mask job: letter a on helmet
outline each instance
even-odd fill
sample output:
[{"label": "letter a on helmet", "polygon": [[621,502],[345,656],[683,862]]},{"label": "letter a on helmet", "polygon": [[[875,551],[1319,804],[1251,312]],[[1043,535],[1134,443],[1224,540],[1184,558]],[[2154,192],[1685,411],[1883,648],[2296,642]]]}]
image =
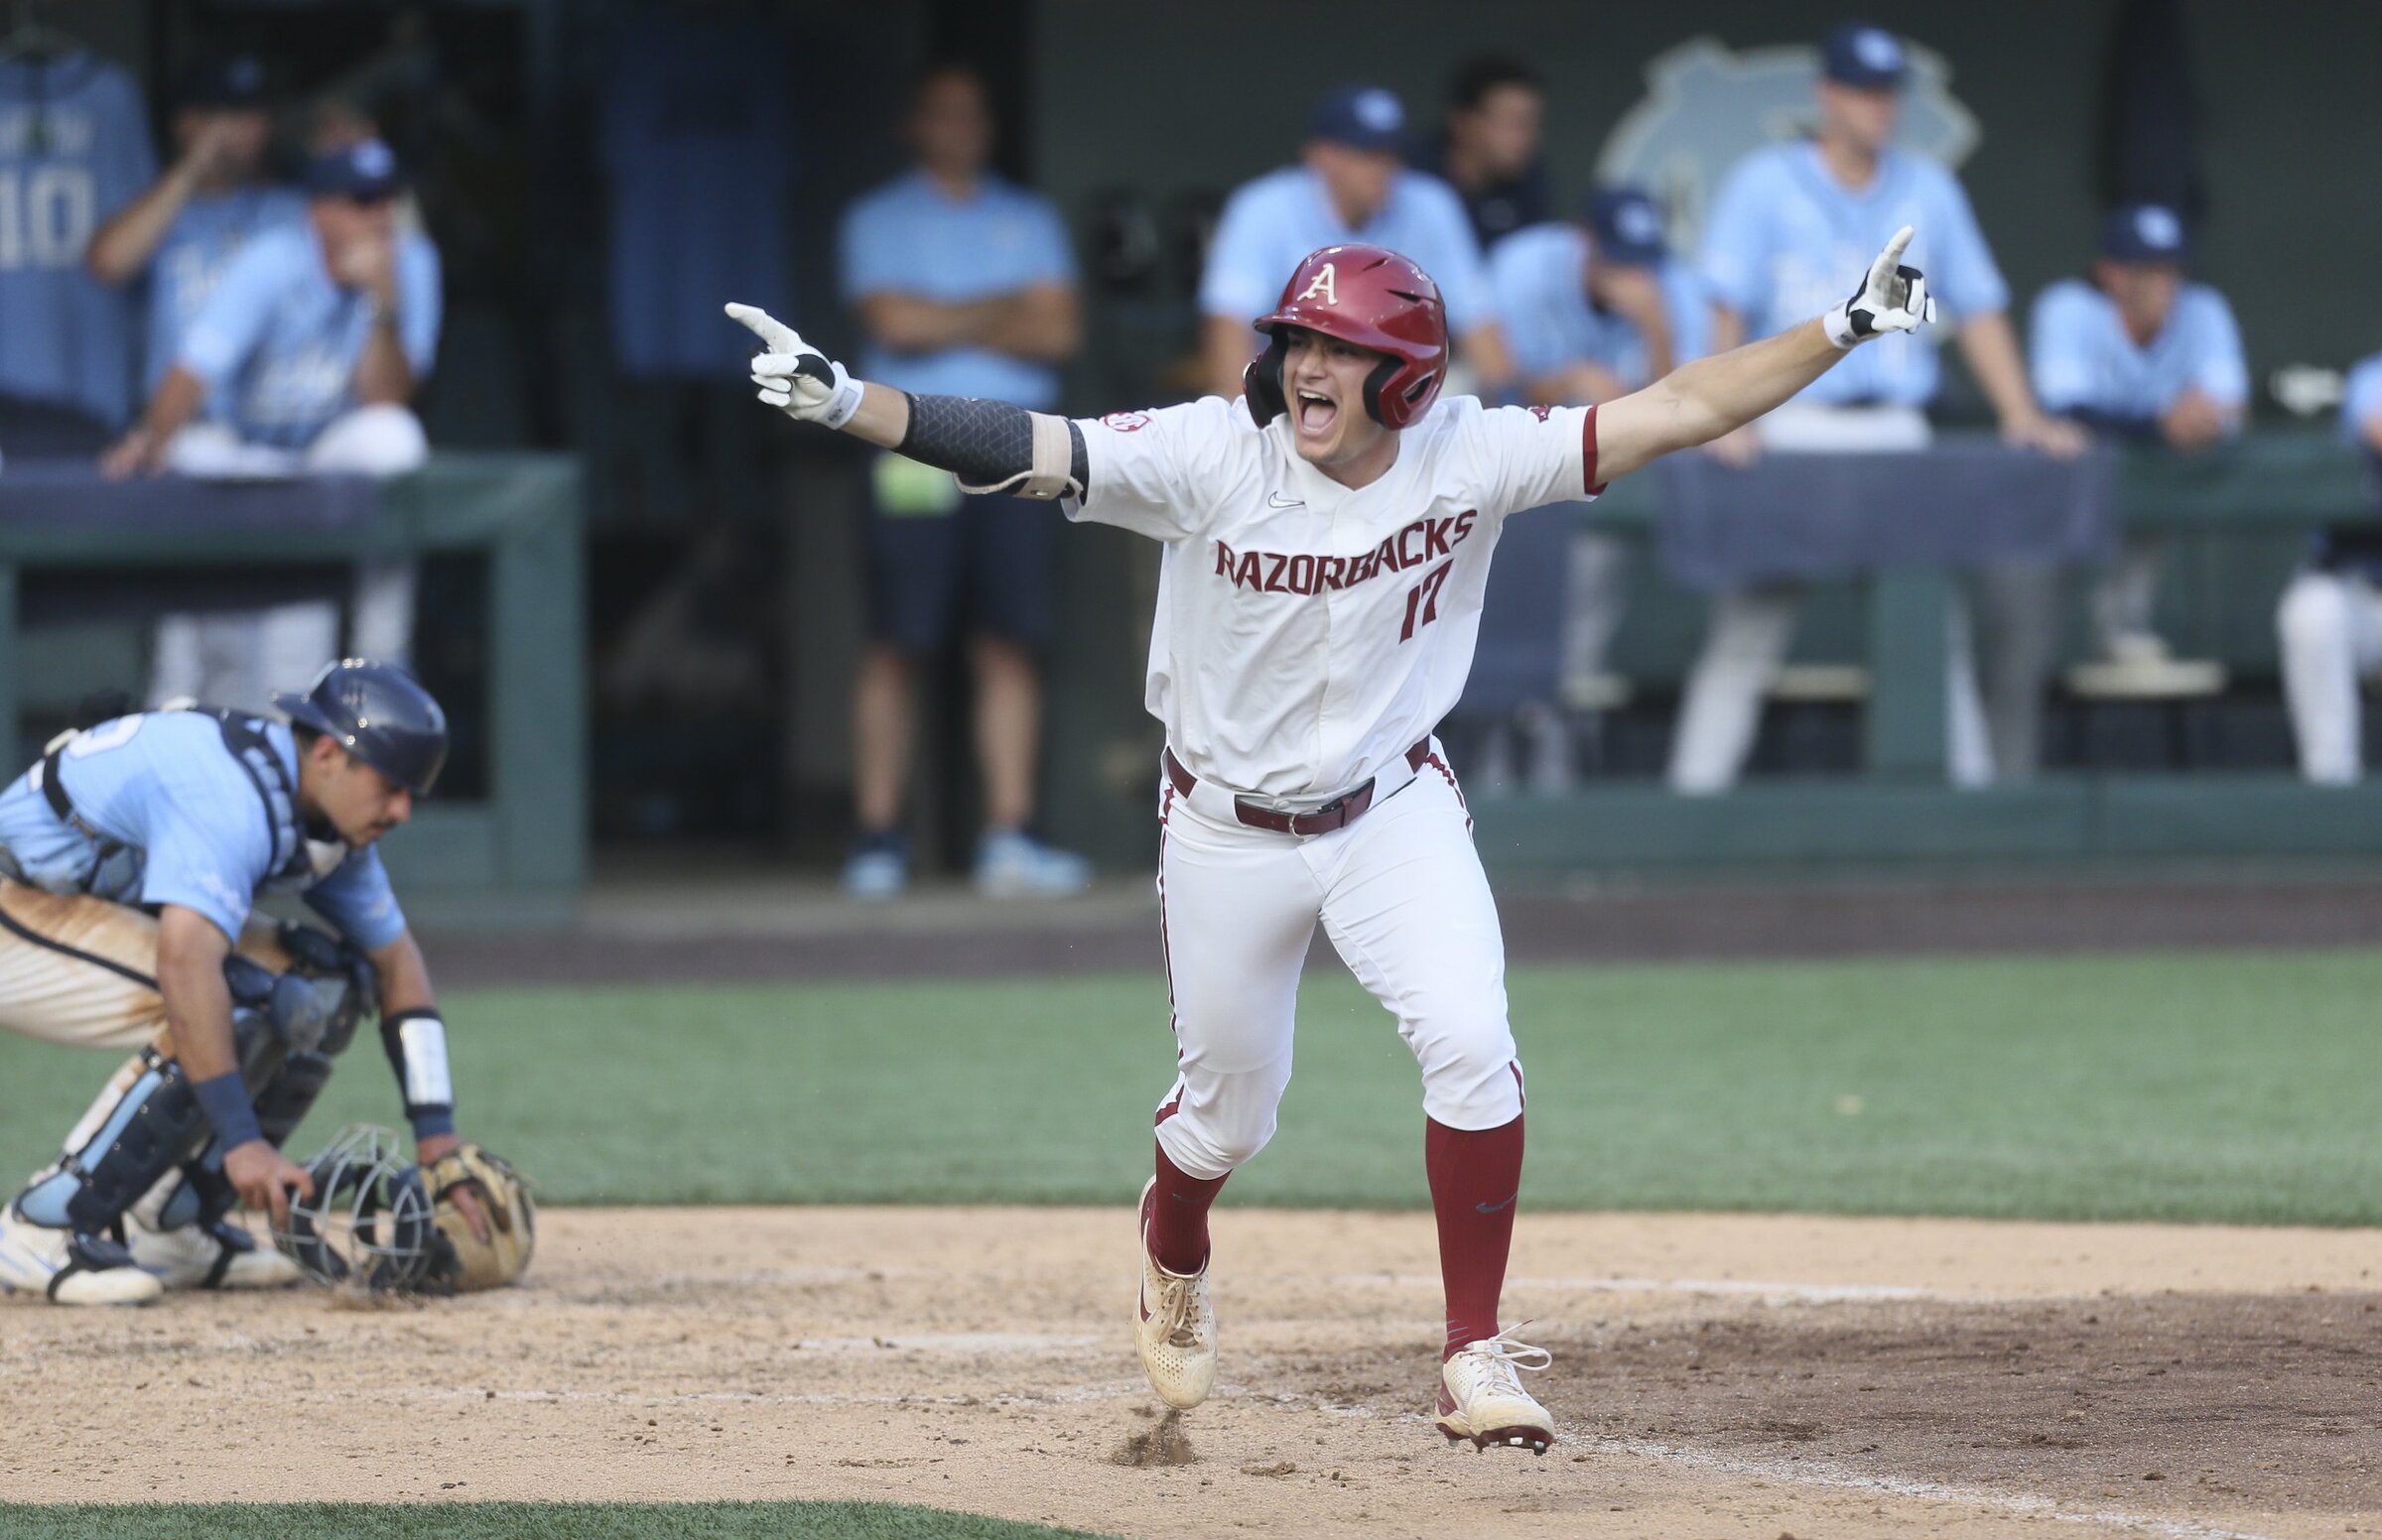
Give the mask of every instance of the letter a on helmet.
[{"label": "letter a on helmet", "polygon": [[1385,356],[1363,386],[1367,414],[1389,429],[1402,429],[1421,417],[1438,395],[1445,376],[1449,347],[1444,306],[1437,285],[1412,260],[1380,246],[1338,245],[1312,251],[1294,270],[1274,311],[1252,323],[1271,341],[1244,373],[1245,395],[1254,421],[1262,429],[1285,410],[1284,365],[1290,328],[1307,329]]}]

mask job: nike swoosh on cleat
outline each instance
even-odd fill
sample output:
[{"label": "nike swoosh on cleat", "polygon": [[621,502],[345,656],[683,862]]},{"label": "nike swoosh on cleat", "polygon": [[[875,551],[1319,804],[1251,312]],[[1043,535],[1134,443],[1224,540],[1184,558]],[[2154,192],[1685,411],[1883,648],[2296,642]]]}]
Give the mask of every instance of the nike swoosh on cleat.
[{"label": "nike swoosh on cleat", "polygon": [[1511,1207],[1517,1200],[1518,1194],[1496,1204],[1479,1203],[1475,1205],[1476,1212],[1484,1216],[1497,1214]]}]

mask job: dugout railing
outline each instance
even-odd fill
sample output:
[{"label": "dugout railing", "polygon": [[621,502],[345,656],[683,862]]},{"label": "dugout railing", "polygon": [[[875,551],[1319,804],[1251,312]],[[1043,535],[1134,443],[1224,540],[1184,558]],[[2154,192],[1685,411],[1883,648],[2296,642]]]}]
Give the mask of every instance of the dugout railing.
[{"label": "dugout railing", "polygon": [[231,575],[349,563],[358,558],[468,552],[486,555],[484,799],[433,797],[383,849],[409,907],[447,922],[558,923],[574,913],[587,871],[588,793],[583,516],[579,462],[561,454],[438,454],[421,471],[377,485],[352,478],[207,486],[173,478],[118,484],[101,483],[87,468],[12,464],[0,476],[0,743],[21,744],[22,602],[50,574],[148,571],[182,579],[216,571]]}]

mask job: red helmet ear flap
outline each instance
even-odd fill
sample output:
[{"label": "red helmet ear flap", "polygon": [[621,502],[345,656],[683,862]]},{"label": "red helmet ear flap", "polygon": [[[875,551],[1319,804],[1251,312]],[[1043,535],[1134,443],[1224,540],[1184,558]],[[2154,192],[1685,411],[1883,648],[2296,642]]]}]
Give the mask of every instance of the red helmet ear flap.
[{"label": "red helmet ear flap", "polygon": [[1245,368],[1243,384],[1248,408],[1257,427],[1262,429],[1286,409],[1286,393],[1283,381],[1287,344],[1284,333],[1278,328],[1270,332],[1266,347]]}]

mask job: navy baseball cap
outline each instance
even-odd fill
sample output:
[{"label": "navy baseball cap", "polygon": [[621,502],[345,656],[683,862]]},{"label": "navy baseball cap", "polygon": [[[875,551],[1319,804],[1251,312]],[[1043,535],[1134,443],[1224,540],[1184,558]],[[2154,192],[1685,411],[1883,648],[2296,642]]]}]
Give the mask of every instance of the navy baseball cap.
[{"label": "navy baseball cap", "polygon": [[1652,196],[1640,187],[1618,186],[1593,191],[1584,203],[1584,218],[1594,238],[1599,259],[1623,266],[1654,266],[1668,255],[1663,217]]},{"label": "navy baseball cap", "polygon": [[319,157],[308,166],[303,185],[309,195],[348,197],[366,202],[392,197],[404,184],[394,153],[379,139],[368,139]]},{"label": "navy baseball cap", "polygon": [[2165,262],[2182,263],[2189,252],[2184,222],[2174,209],[2157,203],[2128,203],[2113,209],[2103,222],[2099,251],[2103,257],[2122,262],[2159,263]]},{"label": "navy baseball cap", "polygon": [[1335,88],[1318,101],[1310,119],[1309,138],[1339,143],[1362,151],[1404,153],[1405,111],[1397,95],[1384,87],[1349,83]]},{"label": "navy baseball cap", "polygon": [[1861,89],[1899,89],[1906,81],[1910,68],[1907,51],[1899,38],[1883,29],[1864,23],[1849,23],[1830,33],[1822,45],[1822,73],[1830,81]]},{"label": "navy baseball cap", "polygon": [[262,63],[252,55],[203,56],[185,70],[179,81],[175,99],[181,107],[203,109],[262,108],[267,100],[267,76]]}]

